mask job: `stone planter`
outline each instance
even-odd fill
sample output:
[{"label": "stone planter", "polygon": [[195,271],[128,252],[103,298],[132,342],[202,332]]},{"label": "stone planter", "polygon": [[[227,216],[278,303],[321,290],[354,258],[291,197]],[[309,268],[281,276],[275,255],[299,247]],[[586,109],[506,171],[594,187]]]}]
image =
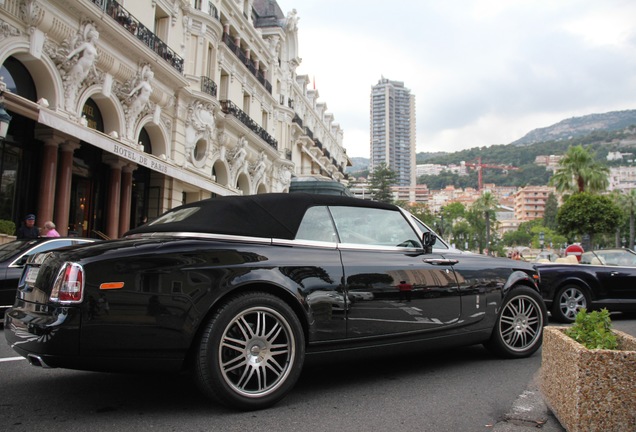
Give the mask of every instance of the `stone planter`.
[{"label": "stone planter", "polygon": [[544,328],[540,387],[546,403],[568,432],[592,432],[596,431],[631,432],[636,431],[636,338],[623,332],[614,330],[619,343],[619,350],[589,350],[565,334],[565,327],[553,327],[549,326]]}]

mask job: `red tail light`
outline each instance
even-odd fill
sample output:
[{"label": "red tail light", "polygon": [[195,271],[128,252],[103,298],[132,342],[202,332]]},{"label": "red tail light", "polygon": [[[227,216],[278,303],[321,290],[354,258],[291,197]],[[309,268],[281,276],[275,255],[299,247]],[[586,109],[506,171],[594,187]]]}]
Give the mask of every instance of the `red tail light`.
[{"label": "red tail light", "polygon": [[84,277],[83,269],[81,265],[67,262],[61,269],[55,281],[50,297],[51,301],[67,304],[75,303],[79,303],[83,300]]}]

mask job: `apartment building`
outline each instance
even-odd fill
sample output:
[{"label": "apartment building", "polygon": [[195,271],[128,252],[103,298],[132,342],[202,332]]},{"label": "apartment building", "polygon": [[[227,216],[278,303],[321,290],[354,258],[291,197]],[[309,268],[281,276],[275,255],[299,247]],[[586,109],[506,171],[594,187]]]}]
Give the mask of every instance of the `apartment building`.
[{"label": "apartment building", "polygon": [[636,189],[636,167],[632,166],[622,166],[618,167],[611,167],[609,177],[609,191],[615,191],[628,192],[631,190]]},{"label": "apartment building", "polygon": [[522,222],[543,218],[545,210],[545,206],[548,196],[552,193],[556,194],[556,190],[554,187],[544,186],[528,186],[518,190],[515,195],[514,204],[515,219]]},{"label": "apartment building", "polygon": [[130,228],[177,205],[221,195],[287,192],[293,175],[317,174],[345,183],[344,168],[351,163],[343,146],[343,132],[315,89],[309,89],[309,77],[296,74],[300,63],[298,15],[294,9],[285,14],[274,0],[3,0],[0,4],[0,62],[5,107],[11,117],[8,133],[0,144],[0,218],[19,222],[26,213],[36,213],[39,221],[53,220],[62,235],[119,237]]},{"label": "apartment building", "polygon": [[[371,170],[383,163],[397,174],[396,185],[403,187],[408,186],[415,187],[416,179],[415,96],[405,87],[403,82],[389,80],[383,77],[371,89],[371,152]],[[415,189],[412,189],[409,201],[415,201]]]}]

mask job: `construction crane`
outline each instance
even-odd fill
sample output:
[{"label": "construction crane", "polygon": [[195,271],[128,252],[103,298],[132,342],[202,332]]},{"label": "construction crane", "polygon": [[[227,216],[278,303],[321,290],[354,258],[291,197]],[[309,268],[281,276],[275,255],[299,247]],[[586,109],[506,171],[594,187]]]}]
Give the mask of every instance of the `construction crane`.
[{"label": "construction crane", "polygon": [[519,167],[504,165],[497,165],[482,163],[481,157],[478,157],[476,160],[465,162],[465,166],[473,168],[477,170],[478,174],[478,190],[481,191],[483,187],[482,172],[483,168],[493,169],[497,169],[506,171],[511,170],[517,170]]}]

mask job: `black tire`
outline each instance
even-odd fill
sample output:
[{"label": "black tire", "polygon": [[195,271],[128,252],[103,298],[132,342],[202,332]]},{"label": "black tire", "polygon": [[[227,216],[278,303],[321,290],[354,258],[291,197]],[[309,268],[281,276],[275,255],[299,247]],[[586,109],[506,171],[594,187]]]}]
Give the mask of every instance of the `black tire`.
[{"label": "black tire", "polygon": [[512,289],[505,298],[497,315],[496,322],[490,340],[484,344],[490,351],[502,357],[509,358],[521,358],[530,356],[538,350],[542,343],[543,330],[547,317],[547,310],[544,302],[539,293],[529,287],[521,286]]},{"label": "black tire", "polygon": [[565,286],[558,290],[554,298],[551,309],[552,318],[557,321],[563,323],[570,323],[574,322],[576,315],[580,309],[584,308],[589,309],[591,301],[586,289],[574,284],[570,284]]},{"label": "black tire", "polygon": [[266,408],[280,401],[294,386],[301,372],[305,354],[305,340],[302,327],[297,317],[289,306],[279,298],[263,292],[253,292],[239,295],[226,303],[216,312],[203,331],[195,358],[195,377],[199,386],[206,395],[227,406],[243,410],[254,410]]}]

